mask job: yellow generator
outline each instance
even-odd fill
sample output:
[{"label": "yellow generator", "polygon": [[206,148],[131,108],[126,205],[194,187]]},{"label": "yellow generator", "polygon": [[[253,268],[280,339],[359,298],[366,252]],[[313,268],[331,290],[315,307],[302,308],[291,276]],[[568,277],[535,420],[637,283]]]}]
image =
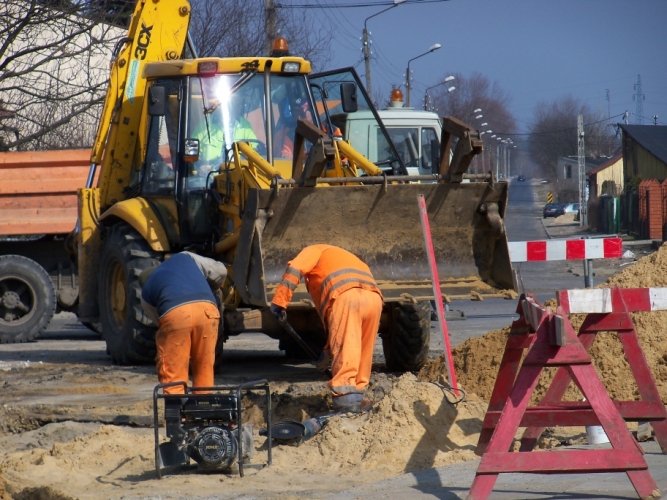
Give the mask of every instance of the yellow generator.
[{"label": "yellow generator", "polygon": [[[498,292],[513,286],[503,220],[508,186],[487,176],[468,176],[465,171],[473,155],[482,150],[479,135],[454,119],[444,119],[440,157],[431,174],[410,177],[353,68],[312,75],[309,61],[280,52],[266,57],[212,58],[183,58],[190,7],[186,2],[138,2],[125,45],[120,48],[113,67],[109,91],[93,155],[89,184],[79,195],[78,263],[80,278],[79,317],[85,322],[98,325],[114,362],[126,365],[154,360],[154,328],[140,308],[139,274],[174,252],[190,250],[225,262],[230,274],[225,289],[221,340],[248,331],[260,331],[281,340],[281,349],[295,353],[300,348],[266,310],[287,263],[306,245],[325,242],[346,248],[368,262],[386,300],[380,330],[388,368],[396,370],[417,370],[426,359],[429,340],[432,287],[419,219],[418,195],[425,196],[444,294],[451,298]],[[372,164],[341,138],[353,113],[370,111],[376,118],[387,148],[383,165]],[[315,350],[322,347],[326,334],[304,287],[298,287],[287,313],[290,324]]]}]

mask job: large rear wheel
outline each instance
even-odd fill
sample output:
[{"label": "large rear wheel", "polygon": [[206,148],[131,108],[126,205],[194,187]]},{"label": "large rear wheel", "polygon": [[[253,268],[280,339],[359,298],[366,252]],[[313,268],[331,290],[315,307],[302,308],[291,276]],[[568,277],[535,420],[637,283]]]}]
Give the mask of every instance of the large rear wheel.
[{"label": "large rear wheel", "polygon": [[49,324],[55,313],[56,303],[54,287],[48,274],[41,265],[31,259],[18,255],[5,255],[0,257],[0,343],[17,343],[30,341],[36,338]]},{"label": "large rear wheel", "polygon": [[114,363],[123,365],[152,363],[155,357],[155,326],[144,313],[141,304],[141,288],[138,277],[145,269],[157,266],[159,262],[158,254],[152,250],[141,236],[131,228],[123,224],[117,224],[110,229],[104,242],[100,262],[98,297],[102,335],[106,342],[108,351]]},{"label": "large rear wheel", "polygon": [[423,366],[427,359],[429,348],[431,321],[430,323],[431,307],[430,302],[426,301],[416,302],[406,302],[391,303],[389,307],[391,320],[385,331],[381,333],[386,366],[388,370],[402,372],[419,370]]}]

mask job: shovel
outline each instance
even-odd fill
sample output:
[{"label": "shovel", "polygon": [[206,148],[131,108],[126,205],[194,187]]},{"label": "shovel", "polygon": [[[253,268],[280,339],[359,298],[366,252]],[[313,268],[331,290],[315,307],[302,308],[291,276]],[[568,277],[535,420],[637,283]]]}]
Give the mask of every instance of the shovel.
[{"label": "shovel", "polygon": [[283,328],[289,335],[304,351],[314,362],[318,361],[319,357],[307,343],[303,339],[289,323],[286,318],[284,319],[278,319],[279,322]]},{"label": "shovel", "polygon": [[[282,327],[288,334],[304,351],[311,359],[314,364],[319,368],[320,368],[319,364],[320,358],[313,350],[303,339],[289,323],[286,318],[284,319],[280,319],[278,320]],[[330,378],[331,372],[328,368],[323,370]]]}]

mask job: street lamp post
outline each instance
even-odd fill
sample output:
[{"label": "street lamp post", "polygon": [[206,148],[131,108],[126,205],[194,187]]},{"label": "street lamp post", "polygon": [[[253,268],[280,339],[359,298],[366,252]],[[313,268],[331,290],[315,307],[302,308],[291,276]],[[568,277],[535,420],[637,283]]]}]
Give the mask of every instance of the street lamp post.
[{"label": "street lamp post", "polygon": [[415,60],[443,47],[440,43],[435,43],[426,51],[408,60],[406,72],[406,92],[407,96],[406,99],[406,103],[407,107],[410,107],[410,92],[411,88],[410,81],[410,63]]},{"label": "street lamp post", "polygon": [[[484,163],[483,149],[482,151],[482,155],[479,161],[474,161],[470,168],[476,173],[483,172],[484,168],[483,161]],[[475,120],[481,121],[484,117],[482,113],[482,108],[475,108],[472,112]],[[488,126],[488,122],[485,122],[480,125],[483,127]],[[479,166],[481,161],[482,166],[480,170]],[[482,133],[480,137],[484,134]]]},{"label": "street lamp post", "polygon": [[[434,88],[439,86],[447,84],[455,80],[455,76],[449,75],[443,81],[431,86],[426,88],[424,96],[424,110],[428,110],[429,106],[429,91]],[[452,85],[447,87],[447,92],[450,93],[456,89],[456,87]]]},{"label": "street lamp post", "polygon": [[367,92],[369,96],[372,96],[371,85],[370,47],[367,25],[368,20],[381,14],[405,2],[407,0],[393,0],[393,4],[390,6],[368,17],[364,21],[364,26],[362,34],[362,48],[365,65],[365,75]]},{"label": "street lamp post", "polygon": [[495,160],[496,166],[495,171],[496,169],[496,180],[499,180],[500,170],[500,158],[501,144],[502,138],[498,136],[496,136],[497,143],[496,150],[496,156]]},{"label": "street lamp post", "polygon": [[[485,155],[486,149],[484,146],[482,149],[482,172],[480,173],[484,173],[486,170],[485,171],[486,166]],[[486,129],[488,130],[483,131],[480,133],[480,137],[482,137],[486,134],[492,134],[494,130],[490,129]],[[488,125],[487,123],[483,123],[484,126]]]}]

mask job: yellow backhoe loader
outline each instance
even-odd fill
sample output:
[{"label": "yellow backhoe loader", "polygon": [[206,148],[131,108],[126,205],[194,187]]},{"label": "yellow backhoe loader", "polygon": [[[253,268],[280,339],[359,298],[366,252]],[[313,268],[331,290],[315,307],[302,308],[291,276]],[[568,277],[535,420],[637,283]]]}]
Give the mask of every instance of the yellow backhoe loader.
[{"label": "yellow backhoe loader", "polygon": [[[354,252],[369,264],[386,298],[380,330],[388,367],[397,370],[416,370],[425,361],[429,341],[432,288],[419,220],[418,194],[426,198],[443,291],[452,298],[512,288],[513,282],[502,217],[506,205],[507,185],[487,176],[474,176],[464,173],[473,155],[481,151],[480,135],[454,119],[445,119],[440,159],[432,176],[409,176],[384,127],[380,127],[390,150],[383,165],[374,165],[341,139],[340,130],[350,113],[376,111],[352,68],[312,75],[309,61],[280,52],[267,56],[224,58],[191,58],[187,35],[190,6],[186,0],[139,0],[113,65],[107,98],[93,152],[88,187],[80,191],[77,244],[80,279],[79,315],[82,320],[99,326],[114,362],[124,364],[151,362],[154,355],[154,329],[140,308],[139,274],[171,254],[185,249],[213,257],[227,264],[230,276],[224,290],[223,338],[247,331],[261,331],[281,341],[281,348],[291,352],[299,349],[266,309],[286,265],[306,244],[333,243]],[[314,349],[321,348],[326,335],[304,288],[298,287],[287,313],[290,324]]]}]

